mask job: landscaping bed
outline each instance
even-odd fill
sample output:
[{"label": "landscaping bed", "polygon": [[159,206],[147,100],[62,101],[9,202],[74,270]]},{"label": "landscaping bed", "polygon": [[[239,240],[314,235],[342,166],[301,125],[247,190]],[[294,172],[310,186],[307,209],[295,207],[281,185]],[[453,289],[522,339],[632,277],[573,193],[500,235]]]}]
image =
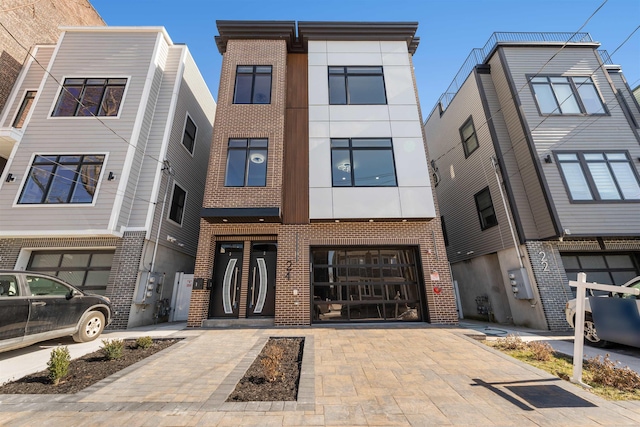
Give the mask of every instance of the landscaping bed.
[{"label": "landscaping bed", "polygon": [[229,402],[266,401],[293,401],[297,400],[297,395],[303,351],[304,339],[299,337],[287,338],[276,338],[272,337],[267,342],[260,353],[241,379],[227,400]]},{"label": "landscaping bed", "polygon": [[147,348],[138,347],[135,340],[124,340],[124,348],[121,357],[109,361],[103,351],[99,350],[71,361],[67,375],[61,379],[58,385],[53,385],[47,370],[38,372],[0,386],[0,394],[71,394],[76,393],[127,367],[136,363],[176,343],[180,339],[154,339],[152,345]]}]

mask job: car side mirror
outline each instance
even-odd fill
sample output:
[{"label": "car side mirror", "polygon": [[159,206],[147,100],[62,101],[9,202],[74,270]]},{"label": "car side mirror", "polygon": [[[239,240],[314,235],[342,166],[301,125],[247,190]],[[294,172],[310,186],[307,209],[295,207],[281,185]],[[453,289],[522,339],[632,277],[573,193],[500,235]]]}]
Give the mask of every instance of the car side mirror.
[{"label": "car side mirror", "polygon": [[80,294],[75,290],[70,290],[68,294],[67,292],[66,299],[68,300],[72,299],[75,296]]}]

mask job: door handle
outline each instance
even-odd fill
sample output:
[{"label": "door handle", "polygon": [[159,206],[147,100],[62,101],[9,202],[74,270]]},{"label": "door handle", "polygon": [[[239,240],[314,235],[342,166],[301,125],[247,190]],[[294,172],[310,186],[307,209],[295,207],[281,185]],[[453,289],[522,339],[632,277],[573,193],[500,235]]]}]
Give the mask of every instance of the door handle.
[{"label": "door handle", "polygon": [[252,308],[254,304],[255,298],[255,290],[256,272],[256,267],[253,268],[252,288],[251,292],[252,292],[250,304],[250,308]]},{"label": "door handle", "polygon": [[233,296],[232,305],[234,309],[237,307],[237,278],[238,270],[237,266],[234,270],[234,279],[233,292]]},{"label": "door handle", "polygon": [[35,302],[30,303],[34,306],[45,306],[46,304],[46,302],[42,301],[39,301]]}]

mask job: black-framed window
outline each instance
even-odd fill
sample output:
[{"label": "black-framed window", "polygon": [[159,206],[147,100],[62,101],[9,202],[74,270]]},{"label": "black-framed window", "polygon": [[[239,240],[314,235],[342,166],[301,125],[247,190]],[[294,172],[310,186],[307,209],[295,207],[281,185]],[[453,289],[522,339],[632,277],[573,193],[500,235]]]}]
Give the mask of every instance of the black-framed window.
[{"label": "black-framed window", "polygon": [[528,78],[540,113],[545,114],[563,115],[570,114],[606,114],[607,112],[594,83],[590,76],[575,76],[571,77],[559,76],[532,76]]},{"label": "black-framed window", "polygon": [[186,201],[187,192],[180,186],[176,183],[174,183],[171,200],[169,215],[169,219],[177,223],[178,224],[182,224],[183,217]]},{"label": "black-framed window", "polygon": [[372,187],[385,186],[392,187],[397,186],[395,166],[392,142],[391,138],[333,138],[331,142],[332,172],[333,187]]},{"label": "black-framed window", "polygon": [[261,187],[266,186],[268,139],[262,138],[230,138],[228,144],[228,152],[226,169],[225,186],[232,187],[254,186]]},{"label": "black-framed window", "polygon": [[182,140],[182,144],[189,152],[189,153],[193,154],[197,130],[196,126],[192,119],[187,115],[185,123],[185,126]]},{"label": "black-framed window", "polygon": [[329,76],[329,103],[332,105],[343,105],[347,104],[356,105],[378,105],[387,103],[383,71],[383,67],[379,66],[331,66],[328,68]]},{"label": "black-framed window", "polygon": [[24,97],[20,107],[12,125],[12,127],[17,128],[22,128],[28,114],[33,104],[37,91],[27,91]]},{"label": "black-framed window", "polygon": [[459,130],[465,155],[465,158],[469,157],[479,146],[479,145],[474,125],[472,117],[469,117],[465,122],[460,128]]},{"label": "black-framed window", "polygon": [[259,66],[238,65],[236,71],[236,78],[233,104],[270,104],[271,96],[272,66],[263,65]]},{"label": "black-framed window", "polygon": [[18,204],[51,204],[72,203],[76,204],[87,203],[92,203],[100,176],[105,156],[101,155],[38,155],[34,158]]},{"label": "black-framed window", "polygon": [[640,201],[640,185],[637,172],[627,152],[553,152],[558,164],[571,201]]},{"label": "black-framed window", "polygon": [[33,251],[27,266],[27,270],[53,275],[83,290],[99,294],[105,294],[114,254],[113,250],[69,250],[65,251]]},{"label": "black-framed window", "polygon": [[487,229],[494,226],[498,224],[497,219],[492,201],[490,191],[488,186],[474,195],[477,210],[478,212],[481,228],[483,230]]},{"label": "black-framed window", "polygon": [[82,116],[117,116],[121,103],[127,82],[127,78],[66,78],[55,107],[52,116],[57,117]]}]

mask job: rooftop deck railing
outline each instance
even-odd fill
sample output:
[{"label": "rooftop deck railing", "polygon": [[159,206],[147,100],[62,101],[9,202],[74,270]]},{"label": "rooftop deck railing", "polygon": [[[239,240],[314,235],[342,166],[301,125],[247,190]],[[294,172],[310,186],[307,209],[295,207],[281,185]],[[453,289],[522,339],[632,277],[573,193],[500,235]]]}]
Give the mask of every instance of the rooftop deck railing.
[{"label": "rooftop deck railing", "polygon": [[[438,100],[436,107],[440,104],[441,112],[445,110],[473,69],[478,64],[482,64],[498,43],[504,42],[517,43],[591,43],[593,41],[589,33],[541,32],[494,32],[485,45],[481,48],[474,48],[469,55],[461,67],[450,85]],[[606,51],[598,50],[604,64],[612,64],[611,59]]]}]

